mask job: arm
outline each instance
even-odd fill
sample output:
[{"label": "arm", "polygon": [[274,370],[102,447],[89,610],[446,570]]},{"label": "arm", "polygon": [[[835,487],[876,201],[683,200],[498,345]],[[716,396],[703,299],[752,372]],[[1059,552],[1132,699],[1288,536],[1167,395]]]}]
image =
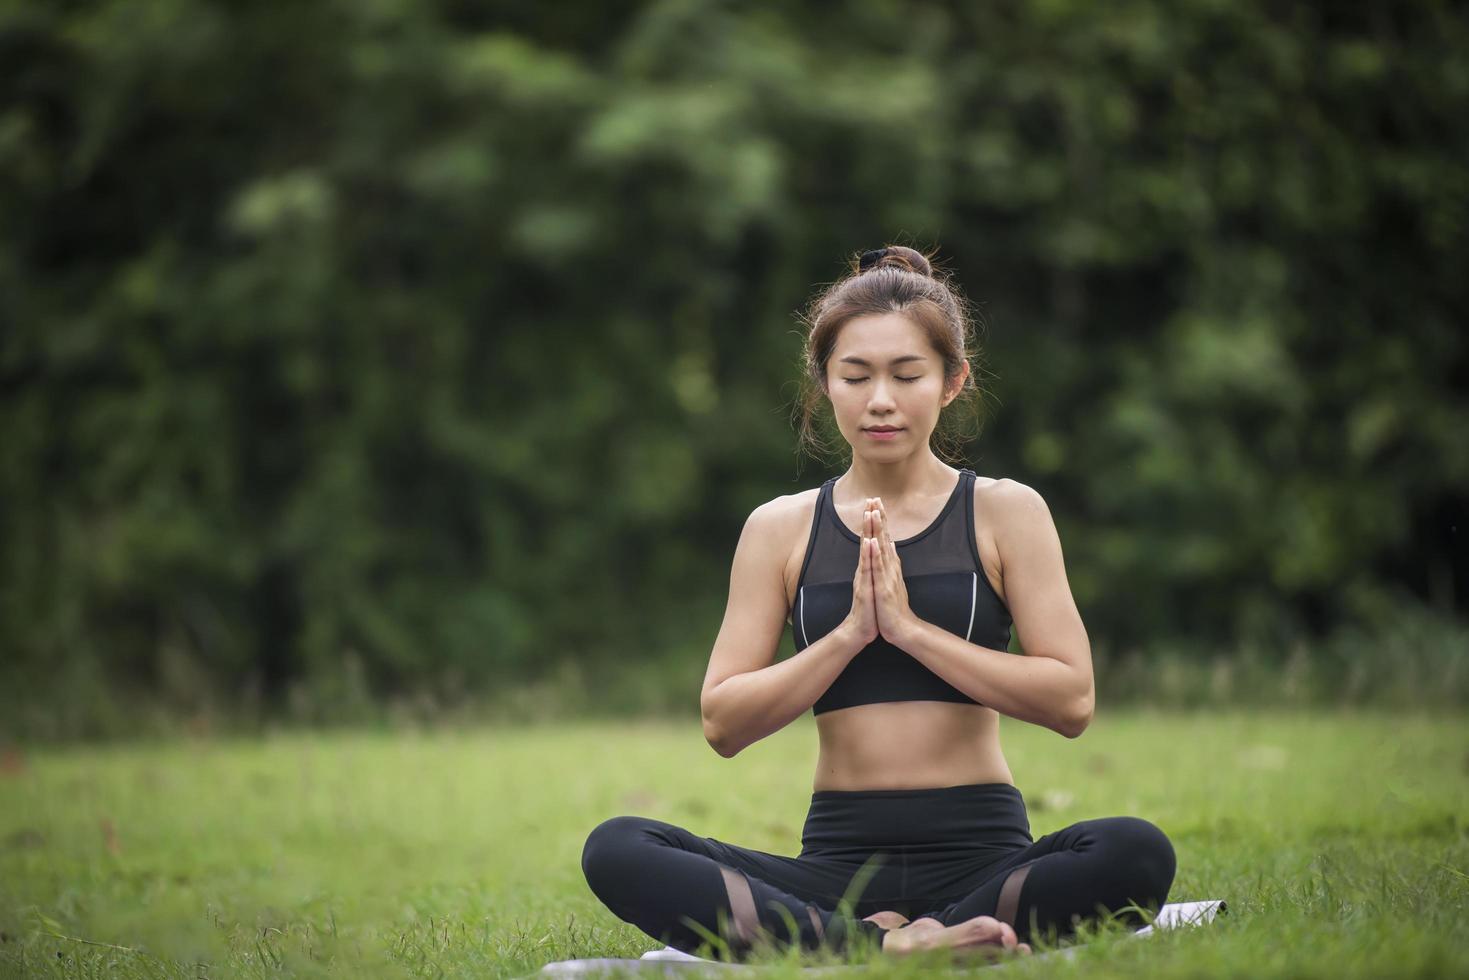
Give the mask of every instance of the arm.
[{"label": "arm", "polygon": [[[705,738],[722,757],[730,758],[749,745],[784,727],[811,707],[855,655],[876,635],[875,617],[871,620],[870,636],[864,636],[864,626],[855,616],[789,659],[773,663],[788,612],[783,575],[792,529],[790,510],[773,501],[756,509],[746,522],[734,556],[728,604],[712,653],[700,696]],[[870,586],[867,601],[871,607]]]},{"label": "arm", "polygon": [[993,493],[995,540],[1000,554],[1005,598],[1025,655],[1021,657],[973,644],[911,614],[903,591],[901,606],[888,599],[894,615],[883,618],[884,591],[894,592],[888,568],[899,561],[884,526],[877,591],[880,621],[886,638],[968,696],[1004,714],[1047,727],[1073,739],[1081,734],[1093,718],[1095,697],[1089,640],[1067,582],[1060,542],[1051,515],[1039,493],[1022,484],[1004,480]]}]

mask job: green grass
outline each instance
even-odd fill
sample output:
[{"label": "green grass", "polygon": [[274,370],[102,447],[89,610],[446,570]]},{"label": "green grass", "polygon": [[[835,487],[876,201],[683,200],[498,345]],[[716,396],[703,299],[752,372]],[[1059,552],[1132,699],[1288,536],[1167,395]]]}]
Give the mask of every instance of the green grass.
[{"label": "green grass", "polygon": [[[582,879],[578,860],[586,833],[606,816],[635,812],[680,823],[697,833],[783,854],[798,851],[815,755],[815,728],[809,716],[730,761],[704,745],[697,724],[605,724],[421,734],[288,735],[263,739],[40,750],[0,768],[0,974],[39,976],[519,976],[551,960],[600,956],[636,957],[656,944],[600,907]],[[1469,724],[1459,718],[1360,713],[1158,714],[1104,712],[1079,741],[1007,720],[1002,737],[1037,836],[1083,818],[1133,813],[1158,823],[1173,839],[1180,864],[1170,900],[1226,898],[1231,911],[1215,925],[1138,940],[1105,930],[1070,958],[1017,962],[1002,971],[1009,976],[1469,976]],[[933,962],[884,963],[883,975],[914,976]],[[770,975],[793,975],[793,963],[774,963]]]}]

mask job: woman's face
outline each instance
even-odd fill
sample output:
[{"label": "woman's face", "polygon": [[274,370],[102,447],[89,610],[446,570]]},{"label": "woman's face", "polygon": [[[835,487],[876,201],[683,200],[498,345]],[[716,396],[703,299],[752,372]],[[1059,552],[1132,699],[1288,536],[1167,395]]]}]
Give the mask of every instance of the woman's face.
[{"label": "woman's face", "polygon": [[941,410],[958,392],[969,370],[966,362],[958,377],[945,386],[942,360],[921,329],[904,315],[892,313],[854,318],[842,326],[826,367],[828,394],[839,430],[857,455],[884,460],[905,457],[927,446]]}]

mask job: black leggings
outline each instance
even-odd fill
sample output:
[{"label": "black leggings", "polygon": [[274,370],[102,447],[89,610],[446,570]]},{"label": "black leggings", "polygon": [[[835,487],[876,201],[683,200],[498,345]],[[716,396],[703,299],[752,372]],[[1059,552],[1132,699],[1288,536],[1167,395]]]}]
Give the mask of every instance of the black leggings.
[{"label": "black leggings", "polygon": [[1071,935],[1077,921],[1113,913],[1134,924],[1143,920],[1126,906],[1162,907],[1175,874],[1175,854],[1166,834],[1145,820],[1122,816],[1081,821],[1032,841],[1022,794],[1011,784],[995,783],[912,790],[820,791],[813,793],[798,857],[779,856],[702,837],[664,821],[638,816],[615,816],[596,827],[586,840],[581,863],[590,888],[613,913],[659,941],[692,953],[711,935],[723,939],[732,958],[741,959],[762,937],[778,948],[794,943],[805,949],[851,950],[868,939],[879,945],[884,929],[861,918],[888,909],[912,918],[928,916],[950,925],[984,914],[1011,923],[1020,938]]}]

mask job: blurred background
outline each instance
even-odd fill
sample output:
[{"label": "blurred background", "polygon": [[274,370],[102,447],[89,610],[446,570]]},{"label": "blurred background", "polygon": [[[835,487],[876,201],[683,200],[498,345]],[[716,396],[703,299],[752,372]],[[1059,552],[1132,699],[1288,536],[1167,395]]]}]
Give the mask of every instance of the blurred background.
[{"label": "blurred background", "polygon": [[192,1],[11,3],[0,17],[0,737],[49,740],[268,726],[663,713],[693,717],[742,522],[759,502],[819,484],[844,464],[798,457],[790,417],[801,367],[799,309],[859,251],[894,242],[932,249],[979,309],[987,418],[963,460],[981,474],[1031,484],[1051,505],[1093,649],[1102,704],[1313,703],[1460,708],[1469,702],[1469,339],[1469,23],[1456,5],[1031,0],[991,3],[738,4],[705,0],[547,4],[381,1],[233,4]]}]

